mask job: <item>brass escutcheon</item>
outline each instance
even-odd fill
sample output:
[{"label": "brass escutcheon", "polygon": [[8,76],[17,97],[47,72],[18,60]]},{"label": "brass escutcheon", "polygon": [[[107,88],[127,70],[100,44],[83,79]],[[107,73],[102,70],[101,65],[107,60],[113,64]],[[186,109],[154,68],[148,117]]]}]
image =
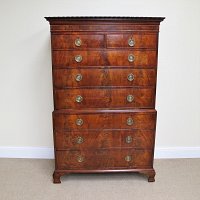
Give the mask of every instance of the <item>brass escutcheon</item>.
[{"label": "brass escutcheon", "polygon": [[77,119],[76,121],[76,125],[79,126],[81,126],[83,124],[83,120],[81,119]]},{"label": "brass escutcheon", "polygon": [[125,157],[125,161],[130,162],[132,160],[132,156],[128,155],[126,156]]},{"label": "brass escutcheon", "polygon": [[128,144],[132,143],[132,139],[133,141],[132,136],[131,137],[130,135],[126,137],[126,143]]},{"label": "brass escutcheon", "polygon": [[133,54],[129,54],[128,56],[128,60],[129,62],[133,62],[135,58]]},{"label": "brass escutcheon", "polygon": [[83,162],[84,161],[84,157],[80,155],[77,157],[77,161],[79,162]]},{"label": "brass escutcheon", "polygon": [[75,61],[79,63],[82,61],[82,56],[80,55],[76,55],[75,57]]},{"label": "brass escutcheon", "polygon": [[128,45],[131,47],[132,47],[136,44],[135,43],[134,39],[130,38],[128,41]]},{"label": "brass escutcheon", "polygon": [[81,95],[77,95],[76,98],[76,102],[78,103],[82,102],[83,98]]},{"label": "brass escutcheon", "polygon": [[131,103],[132,101],[133,103],[134,97],[133,95],[132,95],[128,95],[127,97],[127,101]]},{"label": "brass escutcheon", "polygon": [[80,136],[79,135],[76,139],[76,143],[79,144],[83,143],[84,141],[84,139]]},{"label": "brass escutcheon", "polygon": [[130,116],[127,120],[127,125],[131,126],[132,124],[133,126],[133,120]]},{"label": "brass escutcheon", "polygon": [[77,47],[81,46],[82,42],[80,38],[78,38],[75,40],[75,44]]},{"label": "brass escutcheon", "polygon": [[81,74],[77,74],[75,80],[76,78],[77,83],[78,82],[82,80],[82,75]]},{"label": "brass escutcheon", "polygon": [[134,76],[131,72],[127,77],[128,81],[130,81],[130,82],[134,80]]}]

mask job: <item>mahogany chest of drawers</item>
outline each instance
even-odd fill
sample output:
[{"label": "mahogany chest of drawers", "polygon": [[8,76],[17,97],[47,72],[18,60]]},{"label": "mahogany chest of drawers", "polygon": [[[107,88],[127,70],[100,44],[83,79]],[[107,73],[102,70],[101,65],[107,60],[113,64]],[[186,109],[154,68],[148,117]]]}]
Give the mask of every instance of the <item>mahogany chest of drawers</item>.
[{"label": "mahogany chest of drawers", "polygon": [[55,155],[55,170],[53,175],[54,183],[60,183],[60,177],[65,174],[74,173],[94,173],[117,172],[138,172],[147,176],[150,182],[154,181],[155,172],[153,168],[155,135],[156,125],[156,116],[155,103],[158,47],[158,35],[160,22],[165,18],[139,17],[45,17],[50,22],[52,55],[53,91],[54,101],[53,124]]}]

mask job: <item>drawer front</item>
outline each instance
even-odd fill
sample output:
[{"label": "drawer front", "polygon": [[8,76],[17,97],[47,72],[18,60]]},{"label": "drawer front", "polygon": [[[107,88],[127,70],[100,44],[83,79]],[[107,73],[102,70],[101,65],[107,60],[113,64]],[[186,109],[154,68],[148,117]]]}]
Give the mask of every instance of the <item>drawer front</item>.
[{"label": "drawer front", "polygon": [[132,33],[134,34],[111,34],[107,35],[107,48],[152,48],[156,49],[157,48],[157,44],[158,40],[157,34],[136,34]]},{"label": "drawer front", "polygon": [[57,151],[56,154],[56,160],[58,169],[68,170],[71,169],[84,169],[84,170],[88,169],[92,170],[93,169],[110,169],[121,168],[119,169],[128,168],[143,168],[152,167],[152,150],[145,150],[123,149],[116,149],[114,150],[104,150],[82,151]]},{"label": "drawer front", "polygon": [[104,46],[104,35],[85,35],[76,34],[72,35],[52,35],[51,39],[52,49],[74,49],[91,48],[103,48]]},{"label": "drawer front", "polygon": [[89,130],[83,131],[66,131],[56,130],[55,132],[54,130],[55,138],[56,149],[63,149],[80,150],[92,148],[91,149],[114,148],[128,147],[141,148],[152,149],[154,146],[155,131],[153,130],[125,130],[127,131],[119,130],[99,130],[87,131]]},{"label": "drawer front", "polygon": [[81,87],[88,86],[86,87],[97,86],[155,86],[156,78],[156,70],[154,69],[110,69],[106,68],[100,69],[87,69],[82,69],[78,68],[80,69],[54,69],[53,72],[54,81],[54,85],[56,88],[77,87]]},{"label": "drawer front", "polygon": [[107,51],[107,55],[106,53],[107,59],[107,64],[111,66],[130,66],[144,68],[155,68],[157,64],[157,55],[156,51],[151,51],[145,50],[141,51],[137,50],[129,51],[116,51],[112,50],[114,51]]},{"label": "drawer front", "polygon": [[138,68],[155,68],[157,64],[157,55],[156,51],[150,50],[146,50],[138,51],[140,50],[124,51],[120,50],[114,51],[64,51],[55,51],[55,49],[52,53],[53,59],[52,58],[53,66],[54,68],[75,67],[79,67],[106,66],[132,66]]},{"label": "drawer front", "polygon": [[53,54],[53,58],[52,63],[53,61],[53,67],[58,67],[62,68],[67,67],[75,67],[86,66],[84,67],[93,66],[100,66],[105,65],[105,58],[104,51],[53,51],[52,54]]},{"label": "drawer front", "polygon": [[54,95],[55,109],[86,108],[130,108],[128,107],[137,108],[154,108],[154,103],[155,89],[156,88],[153,87],[149,88],[140,88],[134,89],[130,88],[126,89],[76,89],[56,90],[54,91]]},{"label": "drawer front", "polygon": [[149,129],[155,129],[156,121],[156,111],[148,112],[143,111],[145,112],[141,112],[119,113],[121,112],[115,113],[106,113],[76,114],[64,113],[54,112],[53,116],[54,128],[55,129],[59,130],[63,129],[70,130],[77,129],[75,130],[96,129]]}]

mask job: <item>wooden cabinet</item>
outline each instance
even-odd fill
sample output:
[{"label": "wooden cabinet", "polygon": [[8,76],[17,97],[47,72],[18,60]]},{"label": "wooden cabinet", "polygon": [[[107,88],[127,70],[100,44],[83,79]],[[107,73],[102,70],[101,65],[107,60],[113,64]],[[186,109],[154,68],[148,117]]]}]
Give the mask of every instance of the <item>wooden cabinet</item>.
[{"label": "wooden cabinet", "polygon": [[155,172],[153,167],[156,121],[155,99],[156,91],[157,60],[158,50],[158,35],[160,22],[165,18],[139,17],[46,17],[50,24],[51,34],[52,58],[53,88],[54,103],[53,120],[53,124],[55,155],[55,170],[53,175],[54,183],[60,183],[60,177],[65,174],[74,173],[95,173],[118,172],[138,172],[146,175],[150,182],[154,181]]}]

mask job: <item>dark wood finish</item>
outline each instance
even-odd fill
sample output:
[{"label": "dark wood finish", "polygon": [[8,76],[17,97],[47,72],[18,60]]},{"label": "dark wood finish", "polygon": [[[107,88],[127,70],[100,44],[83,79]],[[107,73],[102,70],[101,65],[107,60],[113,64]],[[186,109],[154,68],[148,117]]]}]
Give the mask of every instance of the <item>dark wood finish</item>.
[{"label": "dark wood finish", "polygon": [[[114,148],[133,148],[148,149],[152,149],[154,145],[155,130],[142,130],[134,129],[132,130],[86,130],[74,131],[76,130],[70,131],[56,130],[54,131],[55,137],[55,146],[57,150],[78,150],[91,149]],[[81,142],[80,143],[80,138],[82,138]]]},{"label": "dark wood finish", "polygon": [[[50,24],[51,33],[52,55],[53,83],[54,104],[53,123],[55,154],[55,170],[53,176],[54,183],[60,183],[60,177],[66,174],[73,173],[99,173],[122,172],[138,172],[146,176],[149,182],[155,181],[155,172],[153,166],[156,120],[155,102],[158,44],[159,23],[165,18],[139,17],[46,17]],[[127,102],[127,95],[135,96],[132,102]],[[83,56],[79,63],[74,57],[78,55]],[[81,95],[82,101],[77,103],[76,99],[77,95]],[[128,44],[129,39],[134,39],[134,46]],[[128,58],[132,54],[135,59],[131,62]],[[82,42],[78,45],[74,43],[78,38]],[[131,80],[127,78],[131,73],[134,78]],[[77,81],[77,75],[81,75],[81,79]]]},{"label": "dark wood finish", "polygon": [[[155,90],[154,87],[150,87],[152,88],[140,88],[112,89],[108,88],[104,89],[75,89],[55,90],[54,95],[55,109],[60,109],[81,108],[108,108],[106,107],[113,108],[153,108],[154,106],[154,95]],[[132,102],[127,102],[127,96],[131,94],[134,98]],[[76,102],[76,97],[80,95],[83,99],[82,102]]]},{"label": "dark wood finish", "polygon": [[52,17],[48,16],[50,17],[45,17],[46,20],[49,21],[50,24],[65,24],[67,21],[67,24],[70,23],[85,22],[83,23],[91,22],[89,23],[106,22],[112,22],[113,24],[121,22],[127,22],[136,23],[142,24],[140,23],[145,23],[149,24],[154,23],[161,24],[159,23],[165,19],[165,17],[142,17],[122,16],[124,17],[118,16],[68,16],[66,17],[62,16]]},{"label": "dark wood finish", "polygon": [[146,177],[147,175],[148,181],[149,182],[155,182],[155,176],[156,174],[154,169],[150,170],[143,170],[139,171],[139,173],[144,174]]},{"label": "dark wood finish", "polygon": [[[87,51],[63,51],[54,50],[52,53],[53,58],[52,60],[54,69],[55,68],[75,67],[79,67],[106,66],[130,66],[138,68],[155,68],[157,63],[157,55],[156,51],[152,50],[127,50],[125,51],[121,50],[93,51],[95,50]],[[128,57],[130,54],[134,55],[135,59],[132,63],[128,61]],[[80,55],[82,56],[82,60],[81,62],[77,62],[75,61],[75,57],[76,55]]]},{"label": "dark wood finish", "polygon": [[[55,69],[53,70],[54,82],[54,87],[57,88],[68,88],[74,87],[72,88],[79,87],[90,87],[113,86],[124,87],[141,86],[155,86],[156,76],[156,70],[154,69],[130,69],[103,68],[99,69],[93,68],[91,74],[91,69],[87,69],[77,68],[75,69]],[[129,74],[133,74],[134,75],[134,79],[130,82],[127,78]],[[82,76],[82,80],[80,81],[76,81],[76,76],[79,74],[83,75]]]},{"label": "dark wood finish", "polygon": [[85,173],[89,174],[92,173],[115,173],[130,172],[128,173],[135,172],[139,172],[139,173],[144,175],[148,178],[148,182],[154,182],[155,180],[155,174],[156,174],[154,169],[150,167],[149,167],[145,169],[143,168],[135,168],[117,169],[97,169],[93,170],[87,169],[76,170],[72,169],[72,170],[69,169],[65,170],[61,170],[55,169],[54,173],[53,174],[53,182],[56,183],[61,183],[60,178],[61,176],[66,175],[72,173],[80,173],[78,174]]},{"label": "dark wood finish", "polygon": [[[87,169],[91,170],[100,169],[112,169],[119,168],[123,169],[132,168],[147,168],[152,167],[152,150],[136,150],[132,148],[133,149],[123,149],[119,148],[121,149],[109,150],[111,149],[105,149],[89,151],[57,151],[57,158],[56,160],[58,168],[62,170],[71,169],[75,169],[73,170],[80,169]],[[130,156],[132,160],[128,161],[125,160],[126,156]],[[81,158],[84,161],[76,161]]]},{"label": "dark wood finish", "polygon": [[83,24],[83,22],[80,23],[82,24],[75,24],[72,22],[68,21],[62,22],[64,24],[55,25],[59,23],[55,21],[53,22],[52,20],[51,24],[51,28],[52,34],[62,33],[63,34],[68,33],[68,31],[78,32],[82,33],[83,32],[102,32],[109,31],[116,32],[116,31],[120,33],[121,32],[134,32],[157,33],[159,29],[158,25],[157,23],[153,23],[150,25],[145,24],[147,23],[141,24],[131,24],[130,22],[123,24],[123,22],[119,23],[115,25],[113,23],[111,26],[110,22],[105,22],[100,24],[96,24],[88,22]]}]

